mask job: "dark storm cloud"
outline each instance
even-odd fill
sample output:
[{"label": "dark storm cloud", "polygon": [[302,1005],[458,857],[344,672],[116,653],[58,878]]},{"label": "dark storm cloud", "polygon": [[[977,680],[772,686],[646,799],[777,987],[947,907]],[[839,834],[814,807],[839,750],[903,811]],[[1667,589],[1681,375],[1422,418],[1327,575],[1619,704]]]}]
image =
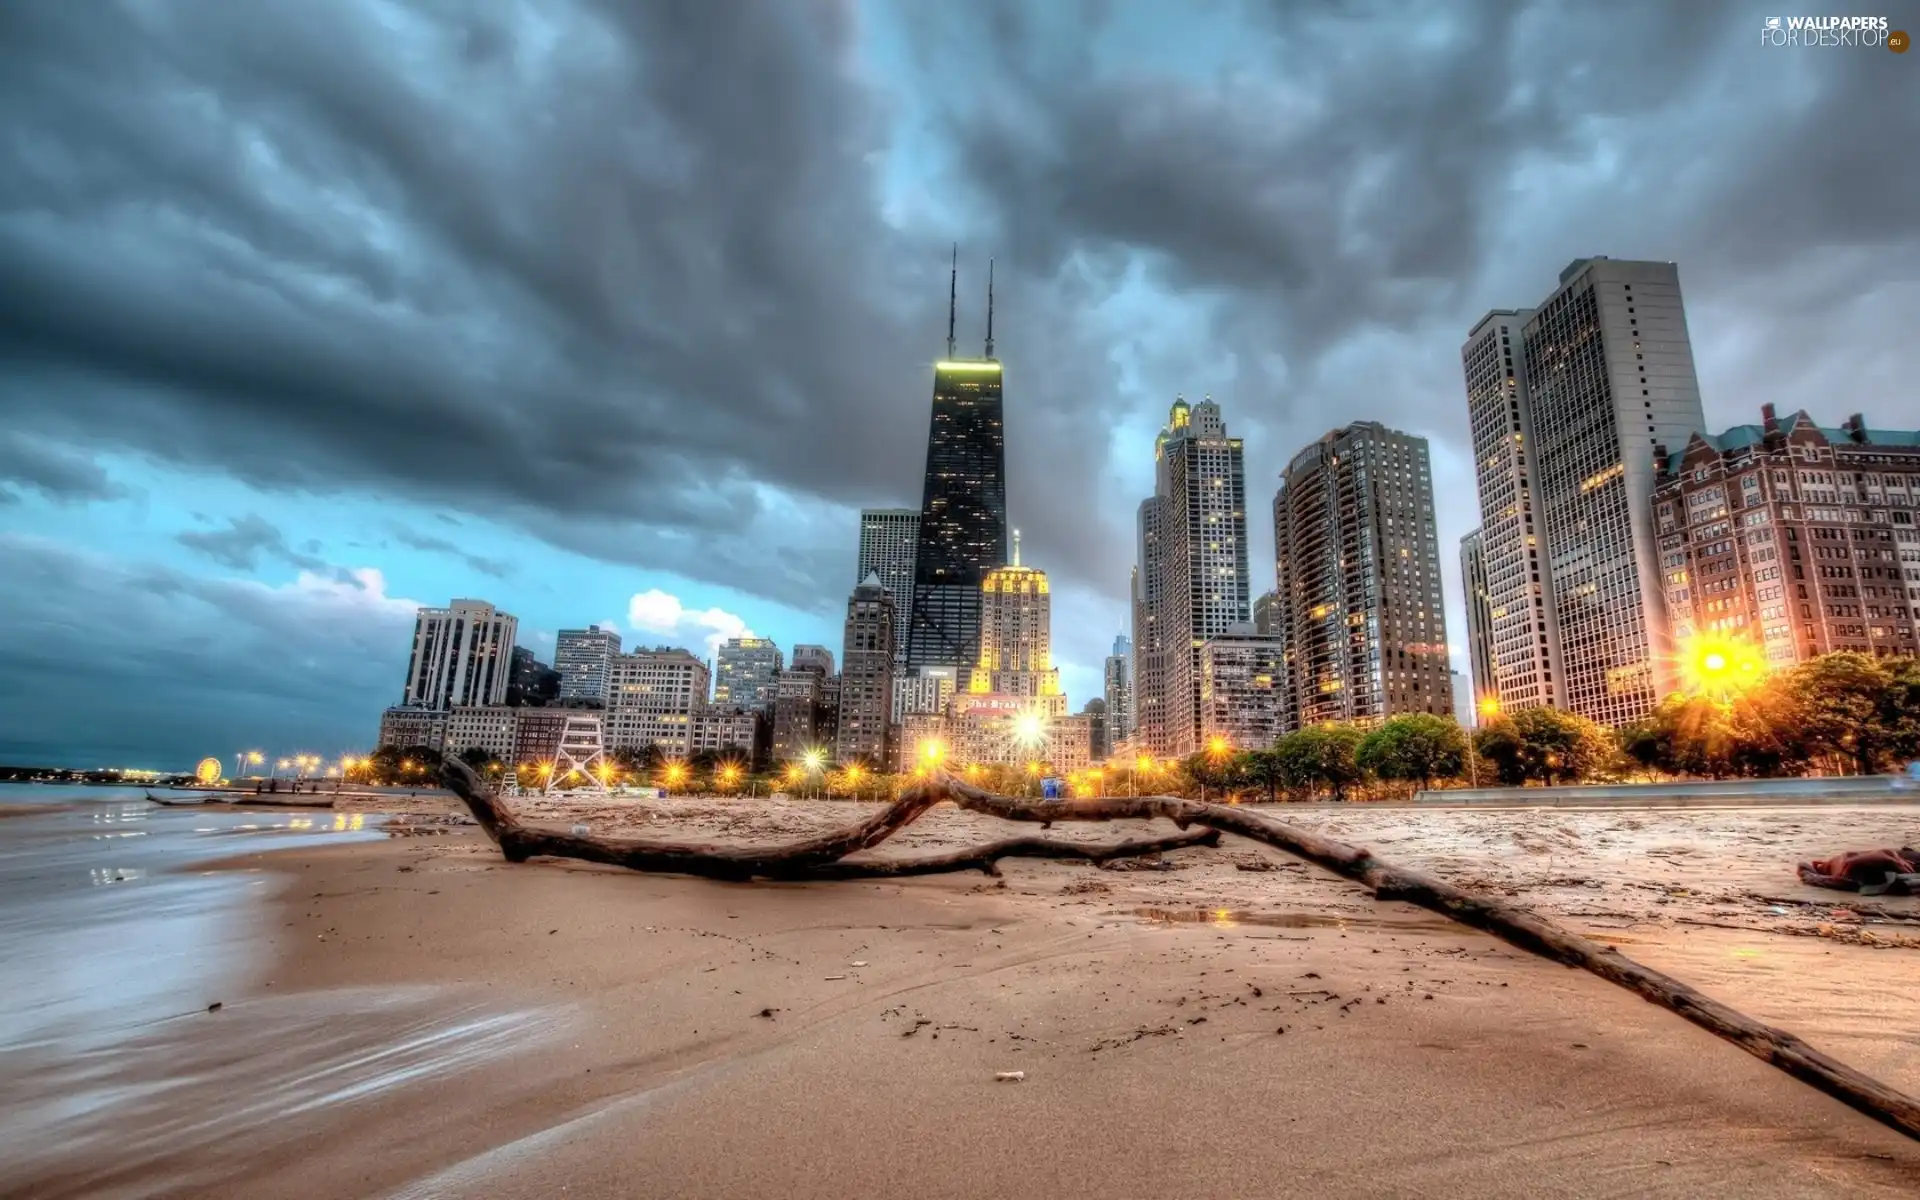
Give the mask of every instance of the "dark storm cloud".
[{"label": "dark storm cloud", "polygon": [[283,588],[104,560],[44,541],[0,533],[0,567],[16,586],[0,629],[0,659],[8,663],[7,686],[0,689],[0,761],[106,763],[183,770],[204,753],[224,756],[250,746],[329,753],[364,747],[373,740],[378,711],[394,699],[394,662],[404,660],[412,621],[412,603],[384,596],[378,575],[363,576],[352,586],[316,578]]},{"label": "dark storm cloud", "polygon": [[[897,419],[905,396],[923,394],[936,324],[935,254],[903,255],[874,215],[872,162],[886,132],[848,76],[851,26],[841,5],[554,5],[558,43],[426,4],[390,30],[357,5],[121,8],[10,5],[0,19],[0,96],[14,125],[1,197],[15,215],[0,230],[0,350],[11,371],[10,408],[57,389],[70,402],[31,418],[64,433],[138,440],[178,457],[217,456],[261,486],[381,485],[483,509],[506,504],[690,530],[743,528],[764,513],[753,480],[858,502],[911,482],[910,468],[877,481],[871,464],[909,462],[924,435],[924,414]],[[259,453],[292,439],[300,456]]]},{"label": "dark storm cloud", "polygon": [[178,542],[205,555],[218,564],[238,570],[251,570],[263,556],[286,561],[307,570],[320,570],[327,566],[322,560],[294,551],[279,528],[256,513],[239,517],[229,517],[224,528],[185,531],[175,536]]},{"label": "dark storm cloud", "polygon": [[57,443],[16,432],[0,433],[0,503],[18,502],[19,489],[32,490],[57,503],[94,501],[120,498],[130,493],[124,486],[110,478],[106,470],[93,460]]},{"label": "dark storm cloud", "polygon": [[420,534],[396,524],[393,529],[394,537],[403,544],[417,550],[445,554],[460,560],[473,570],[496,578],[505,579],[511,574],[511,565],[504,561],[473,554],[444,539]]},{"label": "dark storm cloud", "polygon": [[[1567,259],[1591,252],[1680,259],[1695,312],[1774,335],[1728,380],[1744,420],[1751,385],[1860,385],[1842,304],[1815,311],[1849,247],[1843,296],[1914,278],[1917,177],[1914,63],[1883,54],[1761,52],[1753,7],[1733,4],[1047,4],[903,5],[887,10],[910,62],[854,62],[876,10],[843,3],[608,3],[547,4],[538,36],[508,8],[422,3],[379,18],[363,5],[0,5],[0,399],[14,425],[79,444],[113,442],[239,473],[265,487],[376,489],[510,522],[567,549],[708,579],[812,609],[837,604],[851,568],[852,525],[834,505],[915,501],[947,240],[965,241],[963,344],[979,344],[980,258],[998,254],[1001,353],[1009,365],[1010,502],[1032,560],[1114,602],[1078,626],[1121,619],[1133,505],[1150,484],[1150,427],[1174,392],[1212,389],[1249,445],[1249,491],[1259,509],[1284,458],[1330,426],[1369,416],[1434,437],[1445,534],[1473,523],[1456,347],[1485,308],[1538,300]],[[888,162],[910,163],[931,208],[883,217]],[[1227,20],[1240,27],[1191,51],[1182,35]],[[1254,582],[1264,584],[1265,517],[1255,517]]]}]

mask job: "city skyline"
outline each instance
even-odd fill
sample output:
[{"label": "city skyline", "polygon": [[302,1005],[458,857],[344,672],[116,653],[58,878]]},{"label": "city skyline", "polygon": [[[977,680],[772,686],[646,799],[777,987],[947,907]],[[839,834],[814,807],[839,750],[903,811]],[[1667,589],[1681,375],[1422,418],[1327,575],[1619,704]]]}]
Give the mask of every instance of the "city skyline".
[{"label": "city skyline", "polygon": [[[1074,707],[1099,694],[1113,631],[1125,629],[1135,503],[1153,487],[1143,455],[1175,392],[1215,395],[1245,441],[1251,562],[1271,561],[1273,532],[1262,512],[1288,456],[1332,427],[1370,419],[1429,441],[1452,666],[1467,668],[1457,543],[1481,522],[1459,354],[1462,335],[1489,309],[1546,297],[1562,264],[1597,254],[1680,264],[1707,434],[1750,422],[1759,403],[1897,430],[1919,426],[1895,351],[1920,287],[1919,237],[1892,199],[1920,189],[1911,156],[1890,155],[1914,63],[1892,55],[1766,52],[1734,7],[1598,14],[1457,10],[1388,31],[1340,16],[1297,26],[1224,11],[1169,29],[1123,4],[1072,30],[1064,16],[1027,12],[987,39],[995,15],[862,7],[860,22],[732,27],[701,11],[637,6],[624,24],[565,7],[560,41],[626,63],[674,40],[781,64],[734,83],[574,68],[515,70],[530,41],[508,18],[425,15],[402,36],[351,3],[303,12],[16,9],[1,18],[0,61],[17,92],[5,118],[62,153],[0,160],[32,188],[0,230],[7,434],[0,438],[1,759],[173,763],[259,744],[364,747],[367,714],[393,702],[418,609],[477,596],[520,618],[520,643],[551,663],[555,631],[605,623],[632,645],[682,644],[705,659],[729,636],[839,645],[861,509],[916,503],[949,244],[998,267],[998,356],[1008,364],[1006,476],[1028,559],[1052,577],[1056,660]],[[708,151],[686,181],[664,183],[624,122],[576,120],[565,138],[536,137],[522,122],[557,105],[563,113],[621,112]],[[271,122],[247,100],[254,72],[279,77],[290,110]],[[999,89],[1023,96],[1023,129],[966,98]],[[357,47],[352,79],[310,61],[315,42]],[[255,135],[270,152],[251,165],[202,152]],[[375,128],[330,120],[354,96],[379,99]],[[681,228],[710,244],[752,246],[737,259],[684,251]],[[133,163],[112,185],[79,172],[88,161]],[[959,341],[979,345],[985,316],[967,305]],[[198,91],[221,101],[184,117],[172,99]],[[129,203],[110,211],[83,200],[106,186]],[[159,166],[209,163],[192,179]]]}]

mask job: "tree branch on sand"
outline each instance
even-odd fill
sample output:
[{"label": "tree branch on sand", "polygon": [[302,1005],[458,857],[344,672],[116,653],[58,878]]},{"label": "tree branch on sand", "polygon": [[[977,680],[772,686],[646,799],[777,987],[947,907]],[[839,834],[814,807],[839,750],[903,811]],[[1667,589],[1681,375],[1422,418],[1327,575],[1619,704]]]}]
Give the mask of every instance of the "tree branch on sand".
[{"label": "tree branch on sand", "polygon": [[[750,847],[587,836],[523,823],[466,764],[451,756],[444,761],[444,778],[509,861],[522,862],[533,856],[569,858],[647,871],[732,880],[827,880],[883,877],[971,869],[997,873],[993,864],[1005,857],[1069,858],[1096,861],[1215,843],[1221,833],[1238,835],[1307,860],[1369,889],[1376,899],[1412,903],[1491,934],[1531,953],[1588,971],[1671,1011],[1907,1136],[1920,1140],[1920,1102],[1812,1048],[1795,1034],[1766,1025],[1608,947],[1519,907],[1472,894],[1437,878],[1378,860],[1367,849],[1324,837],[1246,808],[1167,797],[1109,797],[1064,801],[1037,801],[1001,796],[940,774],[909,787],[894,801],[856,824],[783,845]],[[1204,833],[1101,845],[1022,838],[921,859],[845,859],[874,847],[943,801],[988,816],[1049,827],[1059,822],[1166,819],[1183,831],[1199,825]]]}]

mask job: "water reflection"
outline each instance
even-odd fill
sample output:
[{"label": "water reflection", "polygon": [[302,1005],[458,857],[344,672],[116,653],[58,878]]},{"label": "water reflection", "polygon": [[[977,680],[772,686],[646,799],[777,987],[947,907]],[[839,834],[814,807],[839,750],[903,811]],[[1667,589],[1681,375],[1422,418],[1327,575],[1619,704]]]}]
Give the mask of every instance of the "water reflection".
[{"label": "water reflection", "polygon": [[[358,814],[235,814],[159,807],[121,797],[34,811],[0,822],[0,1091],[0,1195],[81,1196],[111,1194],[137,1179],[139,1193],[204,1191],[245,1168],[264,1140],[313,1137],[319,1113],[428,1078],[454,1072],[540,1039],[561,1015],[497,1011],[431,989],[351,990],[249,998],[250,978],[264,951],[271,872],[193,871],[193,865],[235,854],[234,837],[335,841],[381,837],[377,824]],[[196,1176],[169,1175],[169,1163],[192,1158]]]}]

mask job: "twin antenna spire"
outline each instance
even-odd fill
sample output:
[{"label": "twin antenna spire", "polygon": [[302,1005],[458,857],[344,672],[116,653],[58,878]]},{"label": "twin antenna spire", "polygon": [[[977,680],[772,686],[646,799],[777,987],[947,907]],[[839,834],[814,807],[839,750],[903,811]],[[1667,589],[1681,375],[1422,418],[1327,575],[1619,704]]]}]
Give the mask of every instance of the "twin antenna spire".
[{"label": "twin antenna spire", "polygon": [[[957,242],[953,247],[950,271],[949,324],[947,343],[947,355],[950,360],[957,356],[956,324],[957,312]],[[985,357],[991,360],[994,356],[993,317],[994,301],[994,261],[990,257],[989,264],[988,297],[985,347]]]}]

